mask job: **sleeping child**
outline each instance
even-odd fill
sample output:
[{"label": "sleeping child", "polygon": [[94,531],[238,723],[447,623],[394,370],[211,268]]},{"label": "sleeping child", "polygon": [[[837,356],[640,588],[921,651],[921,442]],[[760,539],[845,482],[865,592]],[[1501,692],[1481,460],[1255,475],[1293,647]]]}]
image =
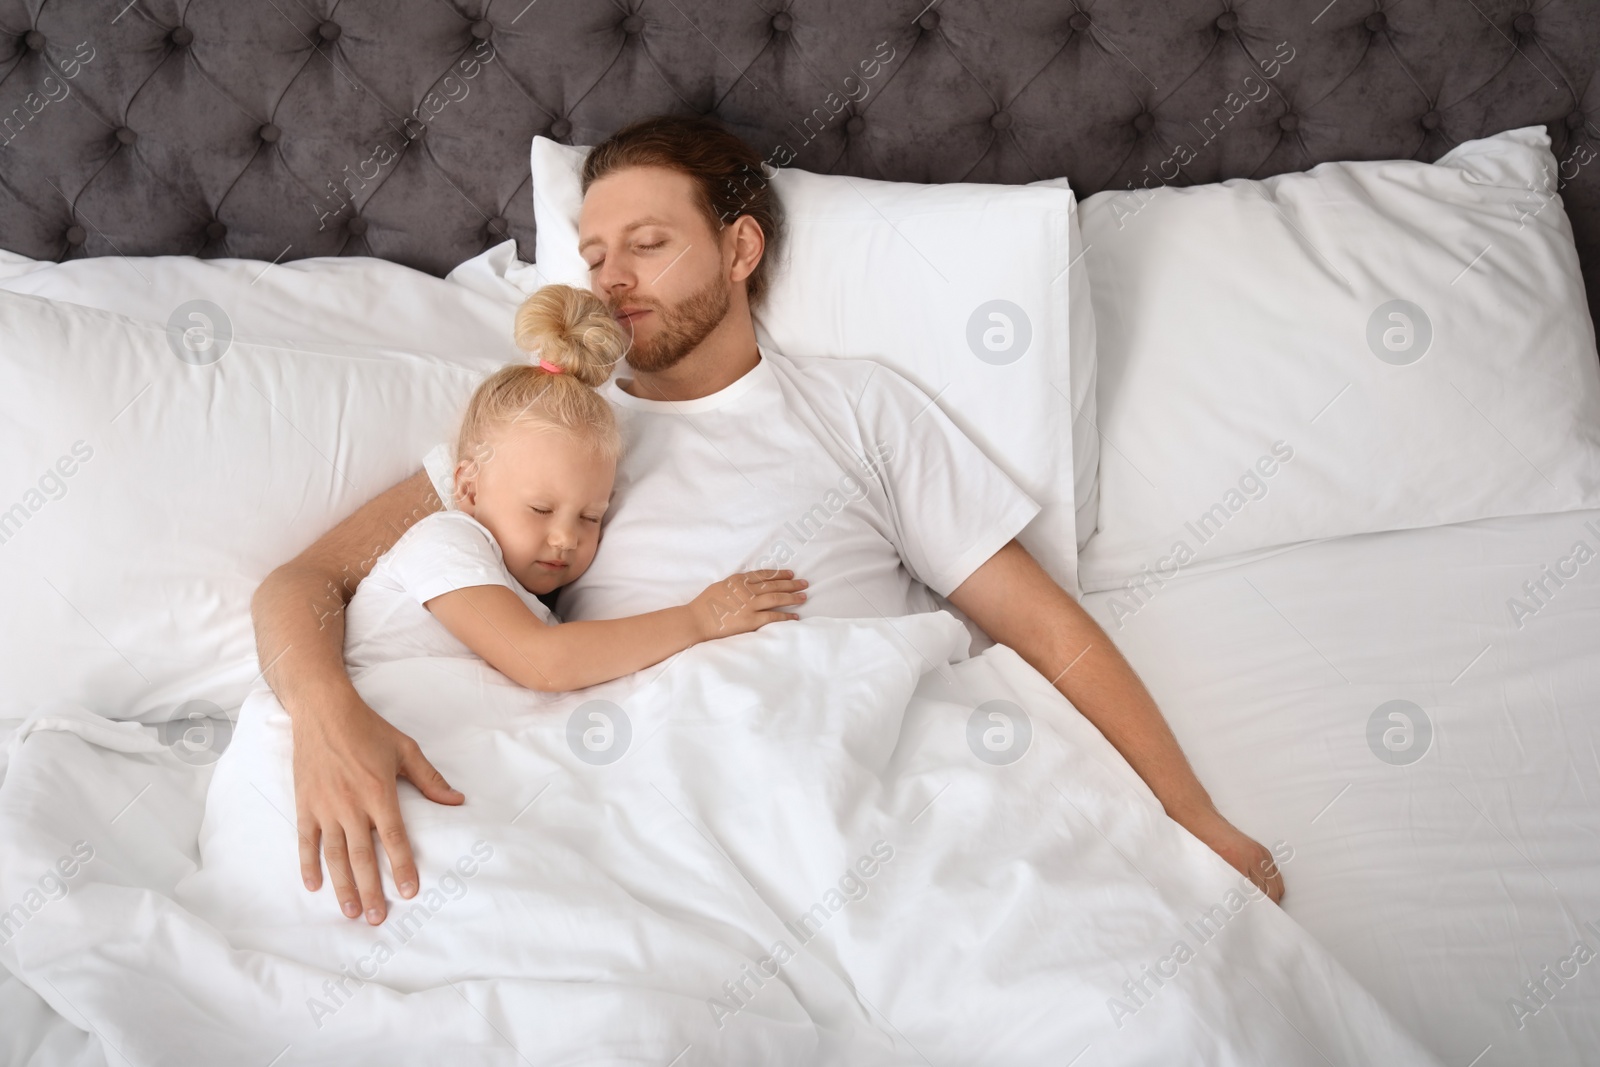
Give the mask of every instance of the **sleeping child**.
[{"label": "sleeping child", "polygon": [[477,656],[522,686],[550,693],[583,688],[648,667],[696,643],[799,617],[781,609],[805,601],[805,583],[788,570],[748,571],[712,585],[688,604],[621,619],[560,623],[539,599],[584,574],[597,550],[623,444],[608,402],[597,391],[627,350],[628,338],[600,300],[589,291],[553,284],[530,295],[516,313],[518,345],[537,354],[537,363],[507,365],[482,383],[470,399],[456,442],[455,507],[418,520],[375,564],[347,607],[345,656],[352,668],[413,656]]}]

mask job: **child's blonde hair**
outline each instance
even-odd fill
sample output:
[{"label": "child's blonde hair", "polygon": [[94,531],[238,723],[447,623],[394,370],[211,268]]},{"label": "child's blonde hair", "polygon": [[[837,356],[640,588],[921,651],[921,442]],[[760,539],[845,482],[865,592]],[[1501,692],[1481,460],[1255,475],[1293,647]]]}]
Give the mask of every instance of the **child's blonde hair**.
[{"label": "child's blonde hair", "polygon": [[622,441],[609,403],[596,391],[609,377],[615,364],[626,354],[629,339],[602,301],[591,292],[564,285],[546,285],[528,297],[518,309],[514,323],[515,342],[534,357],[561,367],[560,374],[545,370],[536,363],[511,364],[494,373],[479,386],[468,403],[456,444],[456,462],[483,460],[488,440],[496,430],[515,423],[537,422],[591,444],[597,453],[612,460],[621,456]]}]

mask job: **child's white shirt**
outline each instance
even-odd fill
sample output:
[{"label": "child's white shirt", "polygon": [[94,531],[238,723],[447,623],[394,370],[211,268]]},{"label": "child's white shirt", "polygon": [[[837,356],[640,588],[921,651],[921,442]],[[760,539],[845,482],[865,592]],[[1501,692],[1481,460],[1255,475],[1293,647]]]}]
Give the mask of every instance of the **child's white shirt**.
[{"label": "child's white shirt", "polygon": [[551,626],[559,621],[548,608],[514,578],[504,566],[502,550],[487,528],[464,512],[452,510],[430,514],[411,527],[376,563],[347,606],[344,656],[351,669],[412,657],[475,658],[475,654],[424,607],[425,602],[444,593],[475,586],[500,585],[510,588],[537,617]]}]

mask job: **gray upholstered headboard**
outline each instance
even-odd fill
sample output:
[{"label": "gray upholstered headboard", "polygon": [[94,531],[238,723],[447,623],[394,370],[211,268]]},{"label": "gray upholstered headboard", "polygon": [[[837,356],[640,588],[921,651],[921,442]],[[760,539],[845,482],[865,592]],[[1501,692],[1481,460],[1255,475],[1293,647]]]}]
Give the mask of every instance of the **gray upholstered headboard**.
[{"label": "gray upholstered headboard", "polygon": [[[1551,176],[1574,222],[1593,309],[1600,300],[1600,4],[1593,0],[687,0],[0,0],[0,245],[35,258],[172,254],[290,259],[333,254],[375,255],[439,274],[508,234],[533,258],[529,142],[536,133],[587,144],[631,119],[662,112],[713,112],[780,164],[896,180],[1021,182],[1066,174],[1082,195],[1149,179],[1181,140],[1197,150],[1173,181],[1185,184],[1303,169],[1328,159],[1435,158],[1460,141],[1527,124],[1548,124],[1563,173]],[[1268,98],[1241,111],[1207,141],[1201,126],[1261,61],[1283,61]]]}]

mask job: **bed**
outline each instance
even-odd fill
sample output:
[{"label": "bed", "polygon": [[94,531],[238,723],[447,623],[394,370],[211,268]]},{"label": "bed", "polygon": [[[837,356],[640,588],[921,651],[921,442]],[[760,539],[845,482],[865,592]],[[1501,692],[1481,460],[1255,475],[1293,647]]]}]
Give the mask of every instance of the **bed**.
[{"label": "bed", "polygon": [[[1139,479],[1173,457],[1140,449],[1170,413],[1127,399],[1177,366],[1139,360],[1150,296],[1113,272],[1125,224],[1169,242],[1182,231],[1171,195],[1147,212],[1139,190],[1262,189],[1311,264],[1356,262],[1295,213],[1295,175],[1327,160],[1435,160],[1491,134],[1542,127],[1554,177],[1509,171],[1525,206],[1480,243],[1506,248],[1554,219],[1573,263],[1498,258],[1462,237],[1432,300],[1466,299],[1517,327],[1559,288],[1563,331],[1503,346],[1507,358],[1593,343],[1600,242],[1592,105],[1600,16],[1582,4],[1343,3],[1014,5],[1001,16],[956,5],[728,10],[714,5],[372,6],[133,7],[109,14],[54,6],[5,16],[15,47],[0,83],[0,248],[7,327],[115,340],[127,360],[94,373],[125,386],[103,416],[117,420],[172,336],[167,312],[195,299],[226,307],[235,352],[271,352],[283,374],[239,381],[287,397],[336,359],[366,366],[382,346],[390,378],[370,379],[413,415],[406,428],[349,422],[351,398],[295,410],[275,460],[313,463],[314,480],[262,490],[260,514],[294,513],[286,529],[248,542],[210,585],[173,592],[165,610],[205,629],[207,671],[136,652],[137,698],[91,632],[9,622],[12,646],[83,678],[4,681],[4,805],[7,906],[38,881],[40,855],[92,874],[36,921],[85,938],[46,941],[0,983],[5,1062],[95,1064],[259,1055],[261,1063],[375,1054],[383,1027],[428,1017],[472,1063],[597,1056],[615,1062],[1392,1062],[1579,1065],[1600,1056],[1600,822],[1595,727],[1600,718],[1600,498],[1532,453],[1552,496],[1507,453],[1495,485],[1517,484],[1517,503],[1462,513],[1434,477],[1429,521],[1390,519],[1418,478],[1360,500],[1368,521],[1282,530],[1234,522],[1217,554],[1140,584]],[[452,985],[425,997],[427,960],[414,951],[387,980],[411,995],[341,1014],[346,1036],[317,1045],[343,997],[284,995],[308,1036],[228,1033],[261,986],[301,980],[289,963],[336,975],[348,943],[290,936],[305,913],[229,914],[198,872],[204,846],[235,874],[294,878],[269,847],[228,854],[206,813],[293,803],[267,759],[282,730],[259,695],[240,599],[284,554],[402,475],[443,435],[462,384],[515,354],[499,325],[520,292],[566,275],[559,240],[570,155],[631,117],[710,110],[757,145],[794,148],[785,165],[872,182],[1037,184],[1037,209],[1082,215],[1084,242],[1046,242],[1022,268],[988,263],[972,235],[997,224],[974,214],[964,245],[910,229],[915,257],[1016,274],[997,289],[1027,306],[1096,297],[1102,364],[1043,367],[1029,406],[988,411],[964,385],[941,402],[1051,508],[1048,567],[1108,631],[1145,681],[1222,811],[1279,855],[1290,892],[1279,915],[1259,905],[1162,996],[1106,979],[1166,967],[1159,942],[1229,880],[1148,814],[1151,800],[1094,738],[1041,711],[1032,761],[976,769],[937,730],[940,684],[977,678],[1053,707],[1013,655],[919,616],[920,664],[884,625],[818,626],[808,655],[855,664],[873,692],[898,687],[900,740],[841,739],[855,764],[799,764],[860,794],[826,827],[774,809],[709,769],[694,720],[663,726],[680,763],[575,781],[610,805],[652,805],[623,841],[685,834],[675,858],[620,850],[602,869],[652,871],[655,914],[723,908],[718,925],[750,932],[764,920],[745,888],[702,865],[733,862],[758,900],[796,913],[880,838],[984,826],[991,840],[922,854],[903,846],[835,923],[832,966],[783,971],[797,1009],[725,997],[747,1044],[717,1045],[687,1028],[680,990],[743,973],[736,957],[679,945],[682,975],[633,1000],[502,989],[447,967]],[[26,527],[29,579],[0,545],[19,602],[104,627],[117,648],[157,648],[196,636],[146,618],[107,628],[104,606],[31,580],[67,567],[37,544],[46,525],[91,522],[86,490],[66,490]],[[475,951],[529,980],[470,931],[492,921],[498,871],[484,867],[449,914]],[[1242,83],[1278,63],[1267,84],[1168,179],[1174,149]],[[1063,959],[1059,917],[1068,907],[1117,917],[1082,946],[1106,971]],[[1554,424],[1580,423],[1592,370],[1531,396]],[[559,788],[533,814],[553,840],[596,832]],[[780,795],[805,788],[758,731],[740,742]],[[782,854],[720,819],[740,808],[807,845]],[[1078,352],[1088,314],[1077,304],[1069,322],[1034,317],[1035,337]],[[557,740],[533,731],[507,765],[537,780]],[[132,524],[129,539],[160,537],[164,521],[213,537],[203,509]],[[734,685],[737,668],[703,655],[682,672],[706,685]],[[801,356],[808,339],[779,305],[765,334]],[[944,364],[902,367],[934,396],[958,373]],[[367,451],[310,456],[354,427],[371,437]],[[262,809],[236,823],[264,843],[285,831]],[[1600,425],[1545,442],[1588,457]],[[941,912],[963,898],[975,913],[1009,901],[1007,923]],[[964,863],[1012,874],[950,890]],[[161,423],[134,405],[121,432],[155,436]],[[105,449],[95,479],[143,470]],[[1202,471],[1190,500],[1205,504],[1225,485]],[[688,767],[704,773],[702,793],[668,783]],[[87,860],[57,843],[114,841]],[[1337,384],[1294,401],[1308,419]],[[427,681],[376,678],[395,698]],[[172,462],[205,442],[176,432]],[[229,933],[209,943],[186,909]],[[535,1007],[566,1026],[528,1030]],[[1515,287],[1539,268],[1561,285]],[[520,877],[537,865],[502,847]],[[431,405],[407,381],[437,384]]]}]

